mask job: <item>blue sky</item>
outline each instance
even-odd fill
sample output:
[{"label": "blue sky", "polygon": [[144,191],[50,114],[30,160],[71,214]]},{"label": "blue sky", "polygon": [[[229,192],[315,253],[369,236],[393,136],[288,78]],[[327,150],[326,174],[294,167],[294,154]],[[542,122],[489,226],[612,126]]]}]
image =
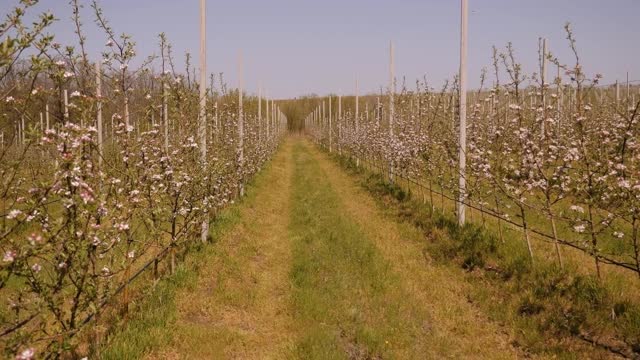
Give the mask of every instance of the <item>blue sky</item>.
[{"label": "blue sky", "polygon": [[[230,86],[236,86],[238,52],[243,52],[245,88],[254,93],[260,81],[271,96],[278,98],[293,97],[304,94],[353,93],[355,76],[360,79],[361,92],[376,91],[387,82],[388,47],[391,39],[396,48],[396,72],[398,77],[406,76],[408,85],[415,84],[415,79],[426,76],[432,85],[439,86],[458,71],[460,1],[456,0],[268,0],[240,0],[216,1],[208,0],[208,71],[223,72]],[[632,79],[640,79],[640,20],[640,0],[527,0],[469,0],[469,74],[471,86],[478,86],[480,70],[491,65],[491,45],[502,47],[511,40],[526,72],[537,71],[537,37],[547,37],[550,50],[568,62],[572,61],[563,28],[566,21],[572,22],[583,64],[587,73],[603,73],[605,83],[625,79],[627,70]],[[184,52],[193,53],[197,66],[199,0],[98,0],[115,31],[131,34],[138,45],[138,53],[141,57],[158,52],[157,34],[164,31],[173,45],[178,64],[183,64]],[[36,11],[51,10],[59,20],[51,30],[61,44],[75,43],[70,8],[65,0],[41,0]],[[89,1],[81,0],[85,6],[82,11],[91,57],[97,58],[106,41],[94,24]],[[0,0],[12,4],[18,0]]]}]

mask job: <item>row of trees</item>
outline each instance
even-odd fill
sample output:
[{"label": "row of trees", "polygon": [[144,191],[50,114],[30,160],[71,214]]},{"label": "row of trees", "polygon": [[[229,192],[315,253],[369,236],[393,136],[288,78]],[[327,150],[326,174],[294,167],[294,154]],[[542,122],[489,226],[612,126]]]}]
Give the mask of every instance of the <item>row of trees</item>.
[{"label": "row of trees", "polygon": [[[165,272],[173,272],[180,251],[200,237],[201,229],[224,207],[242,194],[244,185],[264,164],[275,151],[287,125],[286,119],[273,100],[243,96],[242,89],[228,89],[221,75],[211,75],[206,94],[207,108],[199,115],[198,105],[201,100],[188,56],[186,70],[181,75],[175,67],[171,46],[163,33],[159,38],[159,55],[150,57],[133,67],[137,57],[133,40],[126,34],[116,35],[96,2],[92,4],[95,21],[105,34],[106,42],[100,61],[91,62],[86,52],[78,1],[70,3],[78,37],[76,46],[60,46],[46,31],[54,16],[44,13],[37,24],[24,24],[24,17],[38,1],[20,1],[0,26],[0,36],[3,45],[0,54],[0,129],[2,144],[0,152],[0,340],[3,356],[20,358],[53,357],[74,352],[86,336],[85,324],[97,324],[109,305],[130,300],[130,281],[146,268],[154,270],[155,278],[163,271],[162,260]],[[200,120],[205,115],[206,158],[202,158]]]},{"label": "row of trees", "polygon": [[[580,63],[573,34],[567,24],[567,37],[575,58],[568,66],[540,45],[540,72],[524,74],[510,43],[502,52],[493,48],[493,86],[485,87],[489,75],[483,71],[480,89],[468,93],[466,167],[464,177],[468,188],[463,195],[465,204],[479,212],[484,225],[486,216],[497,219],[499,236],[503,239],[503,227],[508,222],[521,228],[523,241],[532,261],[539,255],[530,239],[533,233],[554,244],[557,263],[563,267],[562,245],[580,249],[592,256],[598,276],[602,263],[613,264],[640,275],[640,117],[635,94],[638,89],[627,85],[626,96],[620,94],[620,87],[600,87],[601,75],[588,76]],[[355,158],[369,161],[384,169],[392,182],[396,176],[412,179],[428,189],[433,207],[441,194],[443,209],[445,197],[457,203],[460,196],[458,161],[459,149],[457,102],[459,90],[457,78],[439,90],[431,88],[426,81],[417,81],[414,91],[403,83],[400,91],[395,91],[396,83],[393,77],[386,94],[378,96],[321,99],[305,120],[306,131],[330,151],[344,152]],[[557,76],[551,81],[544,78],[548,62],[557,69]]]}]

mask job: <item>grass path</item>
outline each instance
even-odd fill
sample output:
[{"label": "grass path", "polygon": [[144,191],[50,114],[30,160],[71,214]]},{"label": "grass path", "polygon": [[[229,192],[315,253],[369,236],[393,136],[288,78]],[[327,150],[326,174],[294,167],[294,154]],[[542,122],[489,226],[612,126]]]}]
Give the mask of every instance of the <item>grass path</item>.
[{"label": "grass path", "polygon": [[176,299],[178,313],[172,339],[165,347],[151,354],[150,358],[209,359],[275,359],[284,357],[292,342],[292,333],[289,303],[290,284],[288,278],[291,259],[288,232],[292,163],[292,143],[286,142],[266,171],[260,175],[240,208],[239,222],[215,244],[216,254],[206,260],[208,264],[200,270],[197,283],[194,287],[183,292]]},{"label": "grass path", "polygon": [[159,301],[157,307],[149,310],[157,318],[151,327],[131,325],[132,329],[148,332],[155,341],[144,345],[146,350],[129,353],[145,354],[148,359],[409,359],[449,358],[462,359],[515,359],[519,355],[510,345],[509,336],[479,313],[466,299],[466,283],[460,273],[429,262],[420,243],[424,236],[412,226],[399,223],[384,214],[372,198],[357,186],[354,180],[303,138],[292,137],[287,140],[266,170],[260,174],[241,205],[236,207],[234,221],[201,256],[196,256],[197,270],[188,283],[178,288],[166,303]]},{"label": "grass path", "polygon": [[430,333],[423,341],[429,344],[427,358],[435,358],[443,356],[450,358],[517,358],[516,354],[509,344],[510,339],[503,329],[492,323],[477,309],[467,301],[468,285],[458,270],[431,264],[429,256],[424,250],[424,235],[415,227],[406,223],[399,223],[382,214],[375,201],[342,170],[323,153],[312,147],[309,151],[323,171],[343,203],[345,214],[355,221],[380,252],[383,258],[399,276],[402,286],[410,292],[412,300],[424,307],[431,318],[432,325]]}]

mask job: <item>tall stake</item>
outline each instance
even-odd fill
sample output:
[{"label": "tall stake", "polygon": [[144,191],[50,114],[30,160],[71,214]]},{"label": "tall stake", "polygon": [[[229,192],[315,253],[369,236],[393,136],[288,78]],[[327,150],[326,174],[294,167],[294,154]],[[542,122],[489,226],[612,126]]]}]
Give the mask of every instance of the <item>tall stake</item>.
[{"label": "tall stake", "polygon": [[328,112],[329,130],[329,151],[331,154],[332,150],[332,106],[331,96],[329,96],[328,99],[329,104],[328,105]]},{"label": "tall stake", "polygon": [[102,170],[103,154],[103,135],[102,112],[102,102],[101,98],[102,94],[101,83],[101,65],[99,60],[95,65],[96,75],[96,87],[97,109],[97,135],[99,162],[99,166]]},{"label": "tall stake", "polygon": [[356,130],[358,130],[359,124],[359,95],[358,80],[356,76],[355,87],[355,120]]},{"label": "tall stake", "polygon": [[[356,136],[358,136],[359,128],[359,97],[358,80],[356,76],[355,85],[355,130]],[[360,163],[360,159],[356,154],[356,166],[358,166],[359,168]]]},{"label": "tall stake", "polygon": [[[164,143],[165,151],[168,155],[169,141],[169,130],[168,107],[168,85],[165,80],[163,80],[163,85],[162,104],[163,119],[164,135]],[[165,75],[163,75],[163,79],[164,79]]]},{"label": "tall stake", "polygon": [[[394,109],[394,95],[395,89],[394,82],[395,84],[394,65],[394,49],[393,42],[390,42],[390,49],[389,76],[389,137],[391,141],[393,139]],[[394,171],[392,161],[394,159],[390,159],[389,170],[389,178],[392,183],[394,179]]]},{"label": "tall stake", "polygon": [[[206,83],[207,79],[206,66],[206,0],[200,0],[200,73],[199,94],[200,98],[199,119],[199,130],[201,153],[201,161],[203,169],[206,171],[207,161],[207,129],[206,106]],[[204,244],[207,241],[209,230],[209,218],[207,209],[205,207],[204,212],[205,212],[202,224],[201,240]]]},{"label": "tall stake", "polygon": [[542,47],[541,70],[541,98],[543,110],[543,118],[541,124],[541,132],[543,139],[545,136],[546,109],[546,90],[545,86],[546,74],[547,49],[547,43],[546,38],[542,40]]},{"label": "tall stake", "polygon": [[338,97],[338,114],[336,120],[338,127],[338,149],[340,154],[342,154],[341,149],[342,149],[341,144],[341,139],[343,135],[342,132],[342,97],[340,94]]},{"label": "tall stake", "polygon": [[459,128],[459,195],[458,218],[458,222],[461,227],[465,222],[465,207],[464,203],[466,195],[466,181],[465,177],[466,163],[466,80],[467,36],[468,6],[468,0],[461,0],[461,29],[460,52],[460,60],[459,81],[460,79],[459,110],[460,121]]},{"label": "tall stake", "polygon": [[258,92],[258,124],[259,128],[258,129],[258,140],[260,143],[262,128],[262,92],[261,85],[259,85]]},{"label": "tall stake", "polygon": [[48,102],[45,106],[45,114],[46,130],[49,130],[50,128],[50,117],[49,106]]},{"label": "tall stake", "polygon": [[629,74],[627,71],[626,76],[626,99],[627,103],[629,102],[630,98],[630,85],[629,78]]},{"label": "tall stake", "polygon": [[242,81],[243,83],[242,74],[242,55],[240,52],[238,60],[238,70],[239,74],[238,81],[239,104],[238,113],[238,132],[239,136],[238,147],[238,162],[240,171],[239,194],[241,197],[244,196],[244,179],[243,172],[244,150],[244,131],[243,108],[243,96]]},{"label": "tall stake", "polygon": [[25,124],[25,120],[24,113],[21,117],[21,143],[23,146],[26,142]]},{"label": "tall stake", "polygon": [[68,92],[66,88],[63,93],[64,93],[64,118],[65,124],[69,119],[69,109],[68,96]]},{"label": "tall stake", "polygon": [[390,42],[390,52],[389,73],[390,77],[389,78],[389,132],[390,136],[393,136],[394,110],[394,83],[395,79],[394,70],[394,49],[393,42]]}]

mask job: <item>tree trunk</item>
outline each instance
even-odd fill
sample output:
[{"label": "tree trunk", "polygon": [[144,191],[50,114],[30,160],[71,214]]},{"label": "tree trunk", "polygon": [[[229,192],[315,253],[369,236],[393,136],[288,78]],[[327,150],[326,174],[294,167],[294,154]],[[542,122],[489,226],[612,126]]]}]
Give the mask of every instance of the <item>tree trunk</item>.
[{"label": "tree trunk", "polygon": [[590,228],[590,232],[592,244],[592,249],[595,262],[596,270],[598,279],[600,279],[601,275],[599,257],[597,246],[597,238],[595,232],[595,227],[593,221],[593,213],[591,204],[589,202],[588,208],[589,222]]},{"label": "tree trunk", "polygon": [[634,256],[635,258],[637,275],[640,277],[640,250],[638,247],[638,219],[634,214],[632,224],[633,231],[632,229],[632,237],[634,252]]},{"label": "tree trunk", "polygon": [[528,225],[526,220],[526,216],[524,208],[522,205],[519,205],[521,212],[523,228],[523,233],[531,260],[533,263],[533,255],[532,248],[528,231]]},{"label": "tree trunk", "polygon": [[559,241],[557,233],[557,229],[554,216],[553,215],[550,209],[549,210],[549,215],[548,213],[551,222],[555,248],[556,254],[558,261],[559,264],[562,270],[564,267],[562,257],[560,252]]}]

